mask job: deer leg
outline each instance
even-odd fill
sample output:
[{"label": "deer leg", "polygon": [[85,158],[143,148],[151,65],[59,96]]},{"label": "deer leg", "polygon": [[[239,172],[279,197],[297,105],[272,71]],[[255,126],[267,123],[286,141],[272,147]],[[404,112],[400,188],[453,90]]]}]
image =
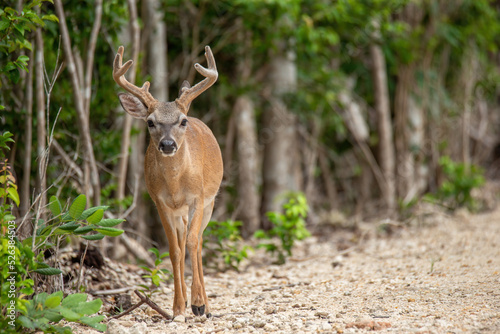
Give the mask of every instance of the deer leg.
[{"label": "deer leg", "polygon": [[187,217],[182,217],[182,219],[184,226],[184,232],[183,234],[178,236],[179,240],[181,241],[180,245],[181,253],[181,259],[182,257],[180,270],[181,272],[181,279],[182,293],[185,303],[186,308],[187,306],[187,286],[185,282],[185,268],[186,247],[187,229]]},{"label": "deer leg", "polygon": [[209,309],[209,304],[208,299],[205,288],[202,261],[202,256],[203,236],[203,232],[207,226],[211,218],[214,204],[213,199],[210,204],[205,207],[203,213],[202,225],[199,234],[199,242],[197,256],[199,275],[201,281],[203,297],[205,302],[205,310],[207,317],[211,316]]},{"label": "deer leg", "polygon": [[184,315],[186,306],[185,303],[186,300],[182,290],[182,285],[184,272],[180,269],[184,267],[184,258],[182,258],[182,252],[179,246],[180,244],[178,238],[179,230],[183,229],[184,227],[181,217],[175,217],[167,214],[166,210],[158,208],[163,226],[166,233],[169,244],[170,257],[173,269],[174,283],[174,296],[173,311],[174,317],[180,315]]},{"label": "deer leg", "polygon": [[199,274],[202,269],[198,260],[198,249],[200,240],[199,236],[201,228],[203,215],[203,204],[198,202],[193,208],[190,208],[190,222],[187,240],[187,247],[190,256],[192,267],[193,277],[192,275],[191,298],[191,305],[193,313],[198,316],[204,314],[206,305],[203,290],[203,277]]}]

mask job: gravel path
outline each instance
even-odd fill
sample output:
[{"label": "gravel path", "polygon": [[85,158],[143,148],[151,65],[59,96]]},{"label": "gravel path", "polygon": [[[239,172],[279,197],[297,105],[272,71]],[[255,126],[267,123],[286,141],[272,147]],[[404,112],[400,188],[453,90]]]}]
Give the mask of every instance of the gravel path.
[{"label": "gravel path", "polygon": [[[360,333],[375,330],[380,333],[500,333],[500,209],[486,214],[472,215],[462,212],[451,217],[443,214],[433,216],[410,226],[396,226],[391,236],[384,236],[378,233],[374,223],[360,225],[361,233],[332,233],[330,239],[320,243],[314,236],[298,246],[293,258],[282,266],[270,265],[267,257],[260,251],[253,256],[251,264],[242,273],[230,272],[206,275],[206,289],[210,296],[212,317],[188,318],[192,315],[189,309],[187,323],[168,322],[146,307],[136,310],[131,314],[111,323],[110,333],[119,333],[119,327],[141,333],[175,333]],[[170,313],[173,298],[172,283],[163,289],[164,293],[155,295],[153,300]],[[340,244],[352,242],[356,246],[339,252]],[[94,332],[86,328],[78,327],[76,333]]]}]

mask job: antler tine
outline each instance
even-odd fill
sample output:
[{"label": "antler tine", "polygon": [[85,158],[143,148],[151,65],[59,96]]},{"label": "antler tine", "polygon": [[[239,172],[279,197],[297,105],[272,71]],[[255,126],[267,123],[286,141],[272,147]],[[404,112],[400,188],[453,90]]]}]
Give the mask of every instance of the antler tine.
[{"label": "antler tine", "polygon": [[133,95],[140,99],[148,108],[155,104],[157,101],[151,94],[149,91],[150,84],[147,80],[141,88],[138,87],[129,82],[124,76],[125,74],[133,64],[133,60],[129,60],[124,64],[122,64],[123,55],[124,51],[124,47],[120,46],[114,60],[113,67],[113,78],[117,84]]},{"label": "antler tine", "polygon": [[176,100],[181,104],[187,109],[192,101],[215,83],[218,77],[218,73],[214,57],[210,47],[206,45],[205,50],[205,56],[207,60],[208,68],[204,68],[204,67],[197,63],[194,66],[199,73],[206,78],[194,86],[190,88],[184,88],[182,91],[181,96]]}]

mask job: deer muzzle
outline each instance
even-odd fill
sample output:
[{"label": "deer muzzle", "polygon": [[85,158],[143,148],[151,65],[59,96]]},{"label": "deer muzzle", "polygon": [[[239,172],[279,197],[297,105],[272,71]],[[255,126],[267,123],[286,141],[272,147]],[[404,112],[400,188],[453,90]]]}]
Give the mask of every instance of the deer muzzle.
[{"label": "deer muzzle", "polygon": [[161,141],[160,141],[158,149],[164,155],[169,156],[173,156],[177,150],[177,145],[174,140],[166,139]]}]

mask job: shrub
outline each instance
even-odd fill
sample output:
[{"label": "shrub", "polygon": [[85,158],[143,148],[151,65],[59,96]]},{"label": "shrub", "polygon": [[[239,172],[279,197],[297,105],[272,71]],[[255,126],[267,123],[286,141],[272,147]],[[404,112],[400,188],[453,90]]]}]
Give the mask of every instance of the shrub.
[{"label": "shrub", "polygon": [[452,161],[449,156],[442,156],[439,163],[446,177],[446,179],[439,188],[437,194],[427,196],[427,198],[436,201],[436,200],[447,206],[453,210],[459,207],[465,206],[472,211],[477,209],[478,203],[472,196],[472,189],[481,187],[485,183],[484,170],[476,165],[469,165],[462,163]]},{"label": "shrub", "polygon": [[[289,193],[288,200],[283,206],[284,213],[269,212],[266,214],[273,226],[269,231],[259,230],[254,234],[257,239],[270,240],[264,243],[260,243],[258,247],[265,248],[265,250],[273,255],[277,254],[277,264],[284,264],[287,256],[291,256],[294,243],[298,240],[302,240],[311,235],[306,227],[305,221],[309,208],[304,194],[300,193]],[[277,238],[281,242],[272,241],[273,238]]]},{"label": "shrub", "polygon": [[144,293],[148,292],[147,296],[150,297],[155,292],[159,290],[155,289],[152,289],[153,285],[158,288],[162,281],[163,282],[167,281],[172,275],[170,271],[164,268],[158,268],[163,263],[163,259],[169,256],[169,252],[165,252],[161,254],[159,253],[158,249],[154,248],[150,248],[148,251],[153,253],[156,258],[154,263],[156,267],[152,268],[143,265],[139,266],[149,274],[147,274],[142,276],[143,278],[147,278],[151,279],[152,285],[150,286],[144,285],[140,285],[144,290],[139,290]]},{"label": "shrub", "polygon": [[[204,237],[203,248],[205,252],[203,259],[205,266],[224,271],[230,269],[239,271],[239,266],[241,261],[248,257],[248,252],[253,250],[249,245],[241,246],[242,237],[241,237],[239,228],[243,224],[239,221],[228,220],[223,222],[211,221],[205,230],[203,235]],[[221,269],[219,259],[223,259]]]}]

